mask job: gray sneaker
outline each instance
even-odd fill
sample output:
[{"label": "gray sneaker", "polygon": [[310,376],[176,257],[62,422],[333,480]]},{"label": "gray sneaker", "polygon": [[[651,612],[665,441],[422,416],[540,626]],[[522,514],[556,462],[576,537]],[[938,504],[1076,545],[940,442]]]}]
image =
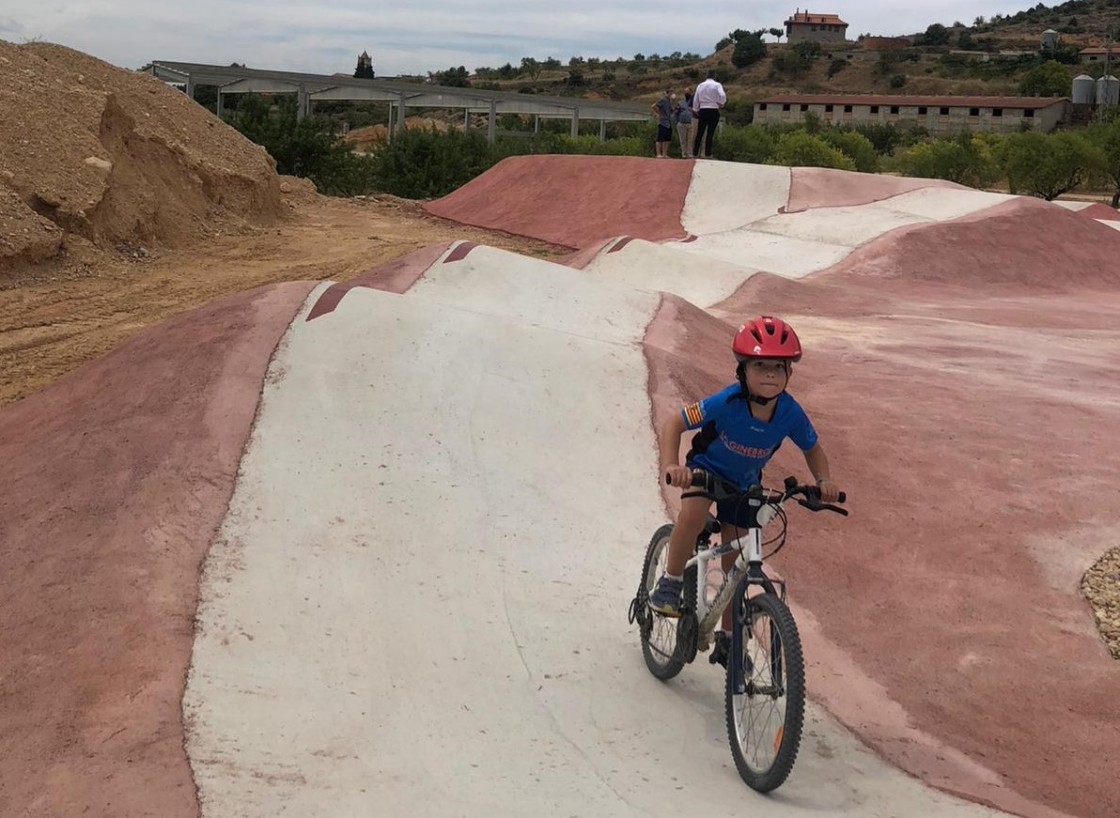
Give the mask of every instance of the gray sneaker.
[{"label": "gray sneaker", "polygon": [[659,579],[657,584],[649,599],[649,609],[667,616],[674,617],[680,616],[681,600],[683,589],[683,581],[671,579],[666,575],[662,575]]}]

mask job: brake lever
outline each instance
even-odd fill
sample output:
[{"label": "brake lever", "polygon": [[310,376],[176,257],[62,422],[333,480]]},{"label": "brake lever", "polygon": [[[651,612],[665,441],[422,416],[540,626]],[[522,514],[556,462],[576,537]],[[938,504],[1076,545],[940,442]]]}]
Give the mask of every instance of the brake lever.
[{"label": "brake lever", "polygon": [[807,499],[798,498],[796,502],[814,512],[818,511],[827,510],[835,512],[844,516],[849,516],[849,511],[841,507],[821,502],[819,498]]}]

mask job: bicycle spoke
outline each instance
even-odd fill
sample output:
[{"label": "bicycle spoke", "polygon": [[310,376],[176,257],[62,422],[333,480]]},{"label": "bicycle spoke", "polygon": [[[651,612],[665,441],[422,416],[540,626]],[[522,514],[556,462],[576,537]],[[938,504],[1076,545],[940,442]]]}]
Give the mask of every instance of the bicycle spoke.
[{"label": "bicycle spoke", "polygon": [[[751,601],[751,622],[743,627],[741,655],[745,692],[738,694],[732,691],[729,673],[727,698],[729,736],[739,773],[749,785],[760,791],[768,791],[781,784],[792,766],[800,741],[803,701],[803,665],[795,627],[787,609],[776,597]],[[794,640],[792,652],[789,644],[783,634]],[[800,676],[787,678],[791,670]],[[775,621],[775,614],[783,621]]]}]

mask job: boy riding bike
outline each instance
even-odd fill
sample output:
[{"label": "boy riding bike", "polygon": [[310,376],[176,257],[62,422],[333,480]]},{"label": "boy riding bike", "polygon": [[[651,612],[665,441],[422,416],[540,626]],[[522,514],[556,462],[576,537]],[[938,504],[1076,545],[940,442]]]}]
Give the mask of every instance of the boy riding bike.
[{"label": "boy riding bike", "polygon": [[[793,362],[800,360],[802,352],[798,337],[790,326],[777,317],[759,316],[740,326],[731,346],[737,360],[737,382],[685,408],[664,423],[660,439],[660,467],[669,485],[689,489],[693,469],[702,469],[737,486],[742,492],[761,481],[761,470],[787,436],[798,445],[826,503],[836,502],[841,490],[831,479],[829,463],[815,430],[800,404],[786,392]],[[666,569],[649,599],[649,608],[666,616],[680,615],[684,568],[706,520],[711,499],[685,496],[670,538]],[[724,544],[742,535],[750,512],[733,501],[717,503],[716,517],[721,523],[721,539]],[[731,606],[723,613],[722,630],[717,631],[710,662],[726,664]],[[699,428],[683,466],[678,463],[682,433]],[[737,556],[734,552],[722,556],[723,570],[730,571]]]}]

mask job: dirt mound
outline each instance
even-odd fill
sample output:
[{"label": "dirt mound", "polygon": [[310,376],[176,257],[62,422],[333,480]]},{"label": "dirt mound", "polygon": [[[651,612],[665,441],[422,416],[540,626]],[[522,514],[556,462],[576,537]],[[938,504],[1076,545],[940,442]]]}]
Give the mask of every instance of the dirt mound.
[{"label": "dirt mound", "polygon": [[1102,203],[1095,203],[1078,211],[1073,211],[1080,215],[1088,218],[1112,221],[1120,221],[1120,211]]},{"label": "dirt mound", "polygon": [[[354,150],[365,152],[377,147],[386,142],[388,134],[388,126],[380,124],[350,129],[342,140]],[[414,116],[405,118],[405,128],[433,128],[442,132],[448,131],[451,127],[447,122],[427,117]]]},{"label": "dirt mound", "polygon": [[65,47],[40,42],[17,46],[0,40],[0,146],[0,272],[57,256],[74,236],[108,249],[121,244],[179,246],[220,226],[272,224],[281,212],[280,182],[273,162],[264,149],[251,143],[181,92],[146,74],[124,70]]},{"label": "dirt mound", "polygon": [[[1114,262],[1120,251],[1120,233],[1078,214],[1040,200],[1021,198],[951,221],[900,228],[866,244],[826,272],[829,280],[844,280],[897,279],[980,288],[999,287],[1002,294],[1012,290],[1029,292],[1116,289],[1120,284],[1120,271]],[[1055,252],[1055,240],[1061,236],[1061,252]]]}]

